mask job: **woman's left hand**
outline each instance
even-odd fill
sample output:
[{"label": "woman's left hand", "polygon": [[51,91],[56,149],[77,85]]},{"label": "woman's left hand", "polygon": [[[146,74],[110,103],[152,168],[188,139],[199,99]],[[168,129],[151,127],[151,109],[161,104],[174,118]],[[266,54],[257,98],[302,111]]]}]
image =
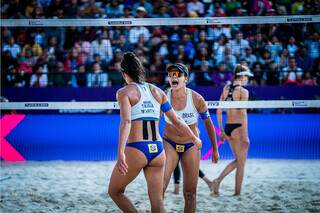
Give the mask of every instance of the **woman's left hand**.
[{"label": "woman's left hand", "polygon": [[213,150],[212,157],[212,161],[213,163],[217,163],[220,157],[219,154],[218,150]]}]

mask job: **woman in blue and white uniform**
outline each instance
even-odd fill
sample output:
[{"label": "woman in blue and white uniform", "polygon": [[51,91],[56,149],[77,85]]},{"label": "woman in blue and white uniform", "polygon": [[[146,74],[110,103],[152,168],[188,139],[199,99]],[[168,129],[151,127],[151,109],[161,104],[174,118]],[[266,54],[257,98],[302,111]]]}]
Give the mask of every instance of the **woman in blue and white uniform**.
[{"label": "woman in blue and white uniform", "polygon": [[137,212],[137,210],[129,199],[124,193],[127,185],[134,180],[137,175],[143,170],[147,182],[149,199],[151,203],[151,212],[164,212],[163,197],[163,186],[165,159],[166,159],[161,137],[159,133],[159,123],[160,111],[164,112],[171,120],[174,126],[179,129],[193,140],[196,147],[201,147],[201,141],[190,129],[176,114],[167,100],[166,96],[162,90],[144,81],[145,73],[142,65],[140,61],[133,52],[124,53],[124,57],[121,63],[122,73],[124,79],[127,85],[117,91],[117,99],[120,109],[120,120],[118,151],[118,159],[111,176],[108,190],[108,194],[123,212]]},{"label": "woman in blue and white uniform", "polygon": [[[183,172],[183,190],[185,202],[184,212],[195,212],[196,208],[196,191],[199,172],[200,154],[200,149],[194,145],[193,139],[178,128],[173,125],[173,121],[165,114],[165,119],[166,123],[163,138],[166,155],[165,178],[164,185],[166,190],[171,176],[180,159]],[[217,162],[219,157],[216,140],[215,132],[205,100],[201,95],[186,87],[189,73],[188,69],[184,64],[179,63],[168,66],[167,70],[169,78],[170,88],[167,93],[167,99],[181,119],[183,119],[197,137],[199,137],[198,123],[199,115],[203,120],[213,148],[213,162]]]}]

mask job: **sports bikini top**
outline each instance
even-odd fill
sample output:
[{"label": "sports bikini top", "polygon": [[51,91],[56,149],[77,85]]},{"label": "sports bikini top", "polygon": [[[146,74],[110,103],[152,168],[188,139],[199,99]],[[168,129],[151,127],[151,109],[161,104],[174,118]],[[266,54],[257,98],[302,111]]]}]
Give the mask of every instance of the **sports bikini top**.
[{"label": "sports bikini top", "polygon": [[241,86],[237,84],[237,85],[230,84],[228,87],[228,94],[225,100],[226,101],[234,101],[233,96],[234,89],[239,86]]},{"label": "sports bikini top", "polygon": [[150,87],[148,83],[141,83],[143,84],[134,83],[137,87],[139,89],[140,95],[140,99],[137,104],[133,105],[131,111],[131,120],[159,120],[160,116],[160,104],[154,97],[151,92]]},{"label": "sports bikini top", "polygon": [[[192,95],[192,90],[191,90],[187,88],[187,101],[186,105],[184,109],[177,111],[176,109],[175,111],[178,115],[180,117],[185,121],[187,125],[191,125],[196,123],[198,122],[199,114],[195,106],[194,105]],[[166,95],[167,95],[167,97],[170,104],[171,102],[171,95],[172,89],[169,89]],[[165,121],[170,124],[172,124],[170,120],[166,115],[165,117]]]}]

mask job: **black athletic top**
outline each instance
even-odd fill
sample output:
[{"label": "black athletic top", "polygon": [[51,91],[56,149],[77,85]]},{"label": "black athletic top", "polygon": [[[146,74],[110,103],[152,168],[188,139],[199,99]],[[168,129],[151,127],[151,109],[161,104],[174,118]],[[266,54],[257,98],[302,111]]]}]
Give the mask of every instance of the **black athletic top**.
[{"label": "black athletic top", "polygon": [[230,84],[228,87],[228,94],[226,99],[224,100],[227,101],[234,101],[233,96],[234,89],[239,86],[241,85],[236,85]]}]

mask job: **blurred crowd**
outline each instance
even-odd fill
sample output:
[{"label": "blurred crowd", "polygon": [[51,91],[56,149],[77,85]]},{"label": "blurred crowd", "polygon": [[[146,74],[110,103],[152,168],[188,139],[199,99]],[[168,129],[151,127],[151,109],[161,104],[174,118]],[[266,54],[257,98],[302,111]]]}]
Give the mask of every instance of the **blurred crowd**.
[{"label": "blurred crowd", "polygon": [[[233,67],[238,63],[246,64],[255,75],[249,83],[256,85],[281,85],[286,84],[315,86],[320,83],[320,27],[318,22],[311,24],[219,25],[202,26],[104,27],[33,27],[28,28],[16,27],[1,27],[1,82],[3,86],[12,87],[104,87],[123,84],[120,69],[120,64],[124,51],[134,51],[138,56],[146,69],[148,81],[161,85],[166,83],[166,66],[171,63],[181,62],[187,64],[190,70],[189,83],[193,85],[223,85],[232,80]],[[280,0],[276,1],[266,0],[247,0],[242,1],[232,0],[192,0],[188,1],[176,0],[167,1],[125,0],[104,1],[92,0],[2,0],[1,18],[17,19],[22,18],[34,19],[53,18],[59,19],[68,18],[148,18],[245,16],[304,15],[320,14],[320,0]]]}]

